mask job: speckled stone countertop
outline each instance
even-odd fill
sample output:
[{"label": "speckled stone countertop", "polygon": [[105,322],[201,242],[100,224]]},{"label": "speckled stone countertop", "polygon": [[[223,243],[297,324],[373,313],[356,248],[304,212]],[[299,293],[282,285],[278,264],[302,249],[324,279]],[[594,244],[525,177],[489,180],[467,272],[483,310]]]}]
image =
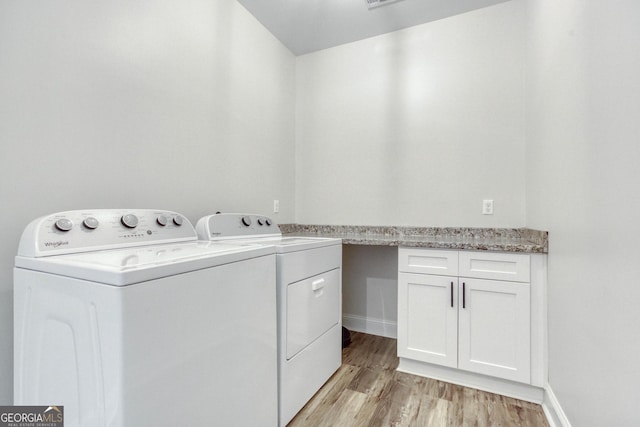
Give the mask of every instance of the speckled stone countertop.
[{"label": "speckled stone countertop", "polygon": [[508,228],[463,228],[366,226],[307,225],[303,224],[279,224],[282,234],[289,235],[316,237],[330,237],[342,239],[344,244],[367,245],[400,246],[449,249],[528,253],[548,253],[548,232],[522,228],[518,229]]}]

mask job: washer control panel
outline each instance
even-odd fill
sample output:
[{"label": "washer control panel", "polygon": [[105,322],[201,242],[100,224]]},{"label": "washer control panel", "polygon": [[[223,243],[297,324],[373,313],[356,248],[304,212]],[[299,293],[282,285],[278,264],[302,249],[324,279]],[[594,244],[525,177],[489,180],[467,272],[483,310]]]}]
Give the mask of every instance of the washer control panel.
[{"label": "washer control panel", "polygon": [[84,210],[60,212],[36,219],[26,227],[21,239],[18,255],[25,256],[43,256],[64,254],[149,244],[189,241],[196,241],[197,237],[194,227],[183,215],[170,211],[133,209],[113,210]]},{"label": "washer control panel", "polygon": [[198,221],[196,225],[196,230],[200,239],[207,240],[225,239],[235,237],[239,238],[272,236],[276,237],[281,235],[278,225],[274,223],[272,219],[262,215],[248,214],[220,214],[205,216]]}]

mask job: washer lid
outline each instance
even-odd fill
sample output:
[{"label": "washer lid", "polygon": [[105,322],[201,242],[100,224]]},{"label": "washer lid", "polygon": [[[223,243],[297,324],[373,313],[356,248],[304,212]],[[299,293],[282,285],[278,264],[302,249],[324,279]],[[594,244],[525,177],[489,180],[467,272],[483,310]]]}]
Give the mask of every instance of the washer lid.
[{"label": "washer lid", "polygon": [[210,242],[198,241],[193,242],[164,245],[151,245],[140,247],[90,252],[37,258],[19,256],[15,258],[15,267],[87,280],[114,286],[124,286],[132,284],[244,260],[275,253],[274,246],[247,243]]}]

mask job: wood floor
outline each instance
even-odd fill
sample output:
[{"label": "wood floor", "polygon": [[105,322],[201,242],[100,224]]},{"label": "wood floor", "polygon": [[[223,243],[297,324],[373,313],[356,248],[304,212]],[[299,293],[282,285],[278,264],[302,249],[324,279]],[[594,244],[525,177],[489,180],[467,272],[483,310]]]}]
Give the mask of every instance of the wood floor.
[{"label": "wood floor", "polygon": [[352,332],[352,344],[343,351],[343,364],[338,370],[287,426],[289,427],[346,426],[417,426],[422,427],[457,426],[516,426],[549,427],[539,405],[434,380],[397,372],[396,340],[382,337]]}]

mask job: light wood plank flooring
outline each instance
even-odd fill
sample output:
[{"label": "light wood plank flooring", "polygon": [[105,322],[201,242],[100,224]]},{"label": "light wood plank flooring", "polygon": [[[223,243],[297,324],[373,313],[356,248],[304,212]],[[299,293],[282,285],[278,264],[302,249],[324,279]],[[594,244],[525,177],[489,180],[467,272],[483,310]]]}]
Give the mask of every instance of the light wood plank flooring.
[{"label": "light wood plank flooring", "polygon": [[316,394],[288,425],[289,427],[344,426],[408,426],[431,427],[448,426],[455,427],[464,426],[493,427],[502,426],[549,427],[541,407],[535,404],[439,381],[397,372],[396,340],[352,331],[352,344],[343,351],[343,362],[341,367]]}]

